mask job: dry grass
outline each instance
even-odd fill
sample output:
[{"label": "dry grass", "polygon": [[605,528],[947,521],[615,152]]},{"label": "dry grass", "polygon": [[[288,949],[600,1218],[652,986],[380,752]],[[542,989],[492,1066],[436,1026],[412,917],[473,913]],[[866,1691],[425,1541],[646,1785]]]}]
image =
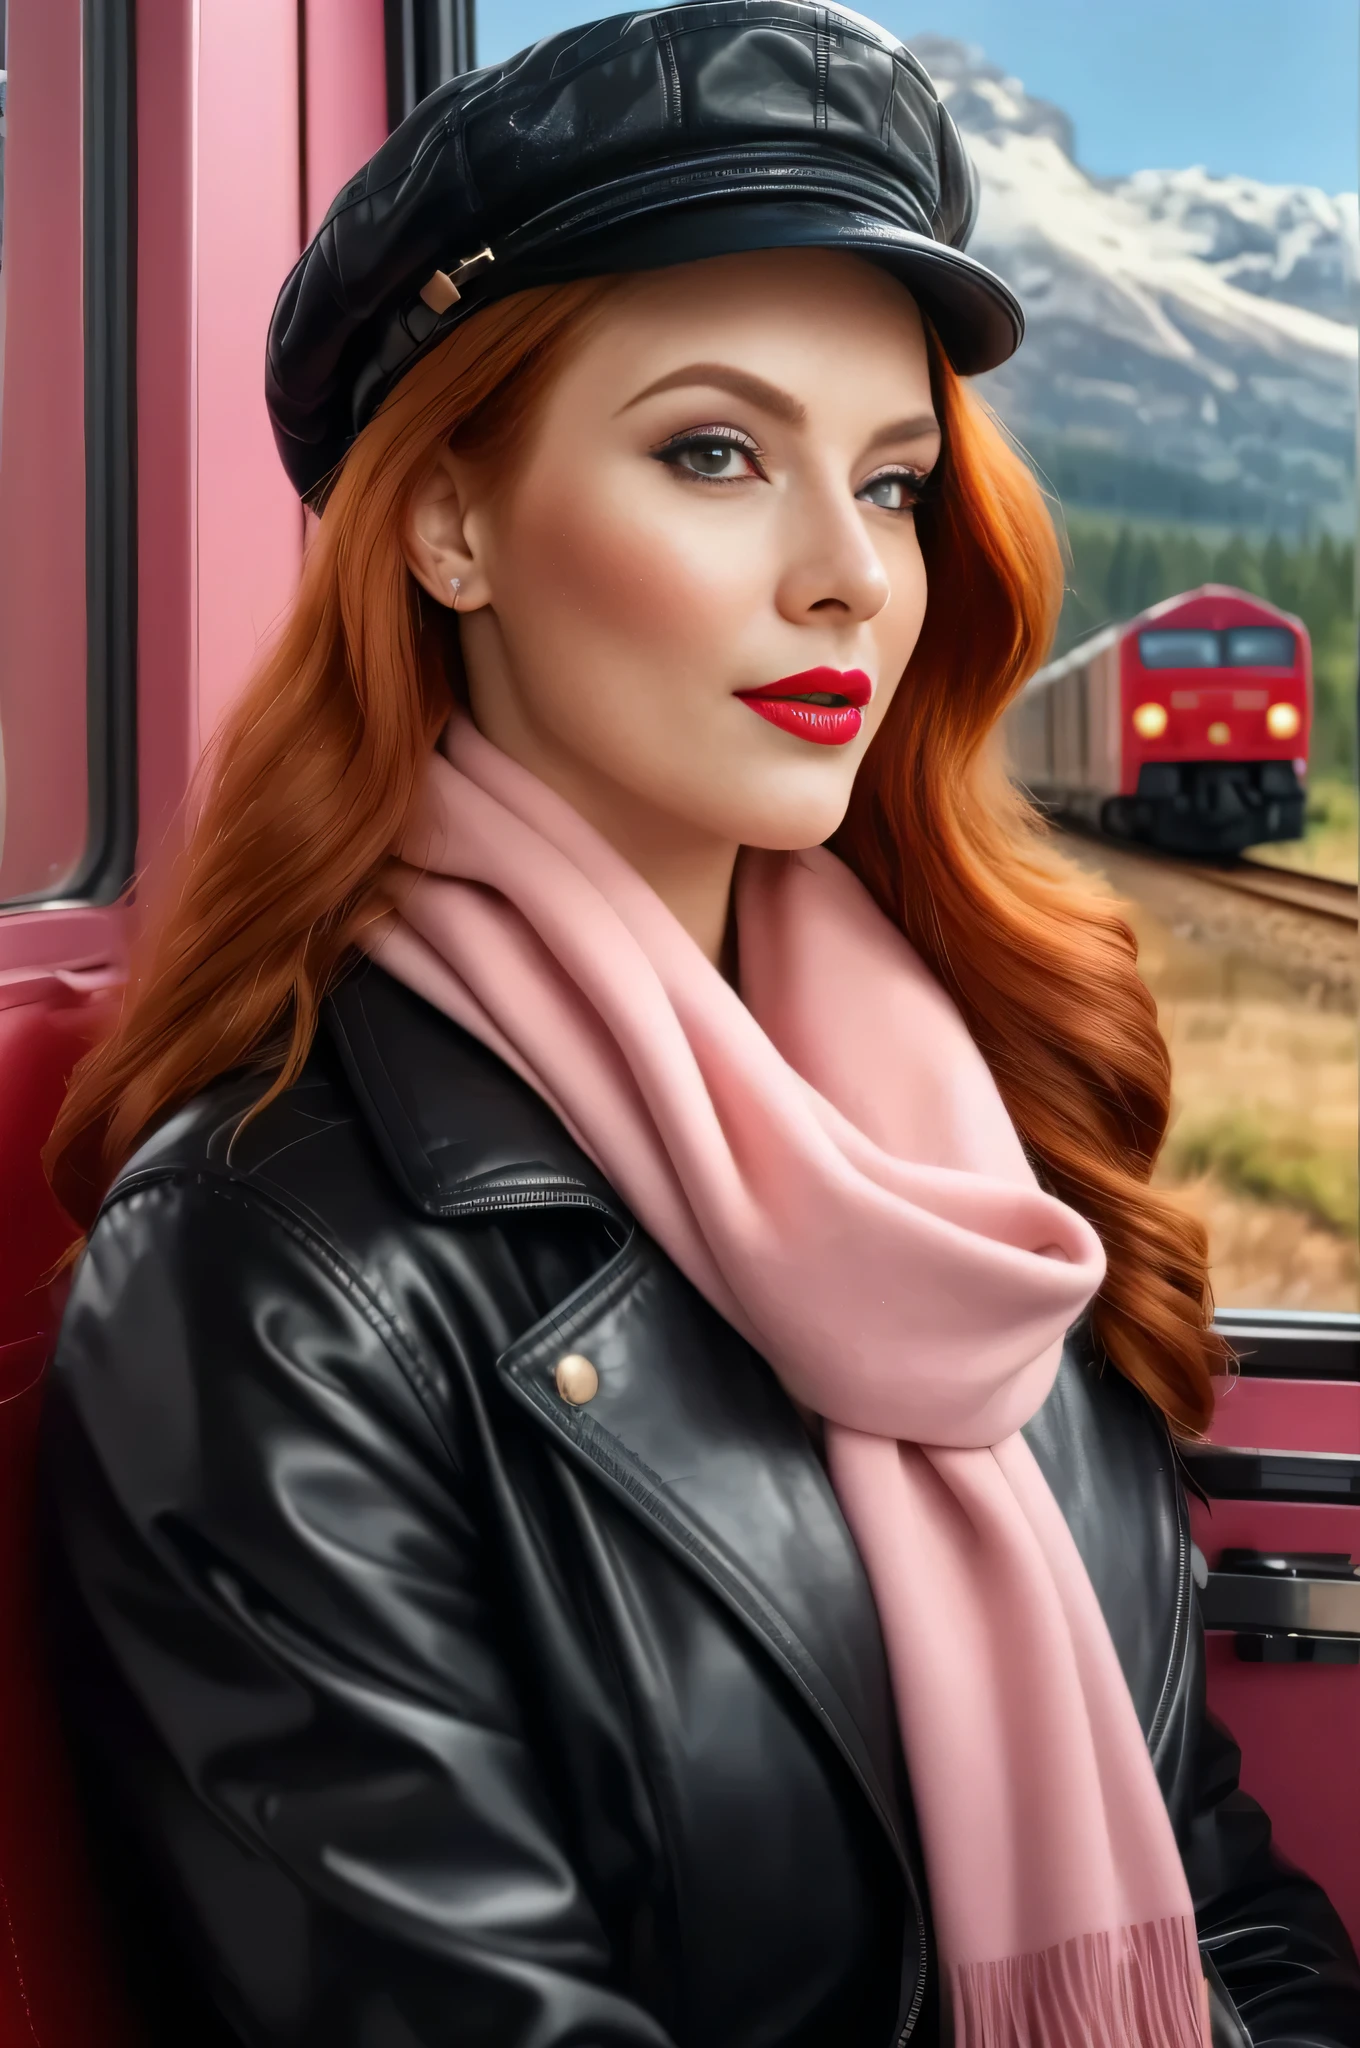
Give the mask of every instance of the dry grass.
[{"label": "dry grass", "polygon": [[1355,1020],[1341,1013],[1255,997],[1232,1003],[1217,997],[1181,998],[1158,1004],[1161,1021],[1172,1051],[1176,1111],[1163,1163],[1163,1175],[1174,1184],[1211,1174],[1230,1192],[1297,1209],[1316,1223],[1354,1237],[1357,1230],[1357,1050]]},{"label": "dry grass", "polygon": [[1211,1175],[1229,1192],[1294,1209],[1325,1228],[1355,1235],[1357,1223],[1357,1175],[1355,1159],[1332,1147],[1317,1143],[1310,1132],[1274,1131],[1237,1109],[1209,1121],[1194,1121],[1183,1111],[1169,1139],[1162,1163],[1165,1176],[1175,1184]]},{"label": "dry grass", "polygon": [[1175,1106],[1171,1134],[1156,1177],[1164,1185],[1181,1188],[1209,1228],[1215,1295],[1225,1305],[1358,1307],[1357,1192],[1357,1043],[1354,1017],[1310,1005],[1299,997],[1178,995],[1158,1003],[1161,1021],[1172,1051]]},{"label": "dry grass", "polygon": [[1167,1191],[1207,1226],[1210,1238],[1214,1295],[1219,1307],[1360,1310],[1360,1250],[1353,1236],[1315,1225],[1299,1210],[1236,1194],[1208,1175]]},{"label": "dry grass", "polygon": [[1174,864],[1131,860],[1088,845],[1079,848],[1082,866],[1099,869],[1123,898],[1139,942],[1140,968],[1154,995],[1173,1059],[1173,1122],[1155,1180],[1204,1221],[1209,1231],[1214,1295],[1225,1306],[1278,1306],[1360,1309],[1360,1194],[1357,1189],[1357,1138],[1360,1131],[1354,940],[1323,958],[1318,922],[1280,913],[1179,874]]}]

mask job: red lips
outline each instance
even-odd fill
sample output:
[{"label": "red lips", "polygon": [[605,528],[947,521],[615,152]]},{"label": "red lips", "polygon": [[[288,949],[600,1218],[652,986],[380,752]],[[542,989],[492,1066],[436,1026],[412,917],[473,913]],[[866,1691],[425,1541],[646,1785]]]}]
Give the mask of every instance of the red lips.
[{"label": "red lips", "polygon": [[862,707],[870,701],[873,685],[862,670],[841,671],[828,667],[817,667],[754,689],[736,693],[756,714],[797,737],[821,745],[843,745],[857,737],[862,725]]}]

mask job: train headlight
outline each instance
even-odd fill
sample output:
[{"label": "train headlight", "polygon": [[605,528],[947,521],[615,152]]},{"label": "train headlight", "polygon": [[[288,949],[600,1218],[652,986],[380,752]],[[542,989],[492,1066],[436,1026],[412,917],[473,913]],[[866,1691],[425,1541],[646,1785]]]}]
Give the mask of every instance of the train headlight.
[{"label": "train headlight", "polygon": [[1164,705],[1154,702],[1147,702],[1138,706],[1132,713],[1132,725],[1141,738],[1152,740],[1159,738],[1165,733],[1168,723],[1168,711]]},{"label": "train headlight", "polygon": [[1227,723],[1222,721],[1215,721],[1210,723],[1207,729],[1207,737],[1211,744],[1218,746],[1227,746],[1231,740],[1231,730]]},{"label": "train headlight", "polygon": [[1266,724],[1269,734],[1276,739],[1289,739],[1298,733],[1301,725],[1301,717],[1298,708],[1290,703],[1278,702],[1270,705],[1266,713]]}]

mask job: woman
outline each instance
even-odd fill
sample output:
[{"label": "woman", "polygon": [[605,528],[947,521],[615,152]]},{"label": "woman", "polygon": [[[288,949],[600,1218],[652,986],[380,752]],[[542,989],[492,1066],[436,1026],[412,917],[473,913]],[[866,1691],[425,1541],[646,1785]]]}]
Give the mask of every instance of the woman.
[{"label": "woman", "polygon": [[1051,871],[984,741],[1050,635],[1061,587],[1054,537],[1030,476],[959,383],[1019,341],[1010,293],[963,253],[972,189],[956,133],[911,56],[860,18],[781,0],[727,1],[597,23],[437,94],[344,192],[284,291],[270,336],[269,397],[289,474],[321,513],[292,622],[224,736],[182,873],[118,1030],[78,1075],[52,1145],[58,1187],[93,1223],[66,1317],[46,1426],[45,1482],[57,1664],[112,1894],[157,2040],[266,2044],[846,2048],[920,2040],[1008,2048],[1360,2041],[1360,1977],[1317,1888],[1275,1860],[1226,1738],[1207,1722],[1172,1431],[1204,1425],[1215,1371],[1202,1240],[1146,1186],[1167,1113],[1166,1058],[1123,924]]}]

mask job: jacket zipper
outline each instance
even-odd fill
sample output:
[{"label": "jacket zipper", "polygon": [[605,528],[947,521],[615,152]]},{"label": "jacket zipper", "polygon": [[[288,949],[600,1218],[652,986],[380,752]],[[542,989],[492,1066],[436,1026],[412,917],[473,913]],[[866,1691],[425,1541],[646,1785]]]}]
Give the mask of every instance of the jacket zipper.
[{"label": "jacket zipper", "polygon": [[[436,1209],[427,1207],[424,1212],[441,1220],[455,1220],[492,1213],[563,1208],[587,1209],[600,1213],[626,1231],[632,1231],[632,1220],[579,1183],[565,1182],[500,1190],[462,1198]],[[109,1190],[101,1209],[113,1200],[175,1176],[181,1170],[157,1165],[122,1176]],[[200,1178],[204,1169],[193,1169]],[[207,1172],[211,1175],[216,1168],[208,1167]]]},{"label": "jacket zipper", "polygon": [[434,1213],[442,1220],[454,1220],[492,1213],[559,1208],[583,1208],[595,1211],[622,1225],[625,1220],[618,1211],[583,1187],[569,1184],[536,1188],[505,1189],[479,1196],[469,1196],[439,1207]]},{"label": "jacket zipper", "polygon": [[[1147,1739],[1149,1752],[1154,1756],[1169,1717],[1177,1677],[1188,1635],[1192,1578],[1190,1566],[1190,1545],[1187,1508],[1182,1487],[1177,1478],[1175,1488],[1178,1530],[1178,1558],[1176,1610],[1172,1644],[1162,1690]],[[1173,1475],[1177,1464],[1173,1448]]]},{"label": "jacket zipper", "polygon": [[927,1954],[924,1919],[919,1900],[915,1895],[914,1881],[912,1887],[914,1905],[916,1909],[916,1925],[918,1948],[916,1983],[912,2001],[904,2023],[897,2037],[893,2048],[904,2048],[914,2032],[923,2002],[926,1983]]}]

